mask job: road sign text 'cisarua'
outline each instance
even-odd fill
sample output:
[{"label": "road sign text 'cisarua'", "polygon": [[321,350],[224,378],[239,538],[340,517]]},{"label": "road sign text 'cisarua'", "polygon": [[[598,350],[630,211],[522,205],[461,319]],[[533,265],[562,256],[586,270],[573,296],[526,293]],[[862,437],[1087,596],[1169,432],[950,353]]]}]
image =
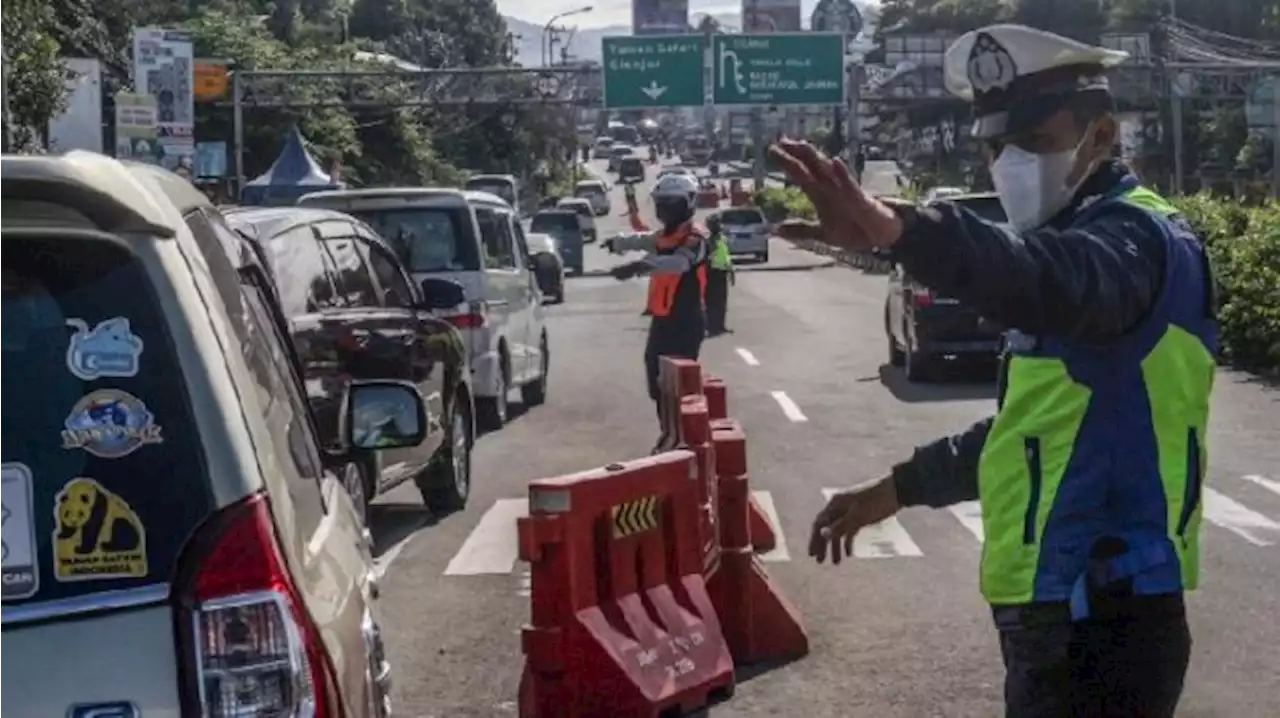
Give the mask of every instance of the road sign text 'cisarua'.
[{"label": "road sign text 'cisarua'", "polygon": [[714,70],[714,102],[718,105],[839,105],[844,103],[845,78],[844,63],[844,37],[838,33],[791,33],[787,34],[739,34],[714,36],[712,47]]},{"label": "road sign text 'cisarua'", "polygon": [[640,36],[607,37],[602,40],[603,60],[604,103],[607,108],[672,107],[700,106],[704,105],[704,39],[697,35]]}]

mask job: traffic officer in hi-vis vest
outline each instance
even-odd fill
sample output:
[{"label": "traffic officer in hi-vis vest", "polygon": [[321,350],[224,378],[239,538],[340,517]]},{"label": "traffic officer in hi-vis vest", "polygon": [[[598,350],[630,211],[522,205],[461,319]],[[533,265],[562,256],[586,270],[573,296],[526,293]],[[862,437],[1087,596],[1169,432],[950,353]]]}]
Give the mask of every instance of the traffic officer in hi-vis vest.
[{"label": "traffic officer in hi-vis vest", "polygon": [[1202,240],[1169,202],[1145,187],[1111,153],[1118,134],[1105,72],[1127,56],[1018,25],[996,25],[966,33],[947,50],[944,71],[949,89],[974,103],[973,136],[985,144],[990,171],[1011,226],[995,225],[945,200],[926,207],[880,200],[865,193],[842,162],[829,160],[804,142],[783,142],[770,150],[814,203],[819,223],[785,223],[783,236],[815,236],[845,248],[887,250],[914,278],[1008,327],[996,415],[959,434],[920,447],[886,477],[836,494],[814,520],[809,551],[819,562],[849,554],[855,533],[909,506],[939,507],[980,499],[985,540],[980,567],[980,589],[992,607],[1006,669],[1005,700],[1009,717],[1163,718],[1175,714],[1192,646],[1182,596],[1199,584],[1201,493],[1207,463],[1205,441],[1218,338],[1211,275]]},{"label": "traffic officer in hi-vis vest", "polygon": [[[658,379],[658,357],[664,355],[692,359],[698,358],[705,330],[704,308],[707,250],[705,233],[693,224],[697,186],[693,179],[683,174],[671,174],[658,179],[651,192],[655,213],[661,226],[653,235],[653,250],[642,259],[615,267],[610,274],[621,281],[642,274],[649,274],[647,313],[652,316],[645,354],[645,366],[650,397],[657,403],[660,398]],[[634,230],[644,232],[651,231],[631,205],[628,214]]]},{"label": "traffic officer in hi-vis vest", "polygon": [[705,305],[708,336],[717,336],[729,332],[726,322],[729,285],[736,282],[736,278],[726,236],[724,232],[719,214],[713,214],[706,219],[706,225],[709,237],[708,242],[710,246],[709,265]]}]

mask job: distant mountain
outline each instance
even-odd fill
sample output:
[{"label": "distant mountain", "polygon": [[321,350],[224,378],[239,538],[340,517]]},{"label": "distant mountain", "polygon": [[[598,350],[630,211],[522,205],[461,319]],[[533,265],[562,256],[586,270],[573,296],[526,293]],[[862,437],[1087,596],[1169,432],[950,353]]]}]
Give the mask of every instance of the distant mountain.
[{"label": "distant mountain", "polygon": [[[604,36],[631,35],[631,27],[627,25],[580,28],[568,42],[568,51],[571,60],[600,62],[602,56],[601,40]],[[518,36],[516,57],[518,62],[525,67],[542,66],[542,46],[543,26],[505,15],[509,31]],[[713,17],[727,27],[740,27],[740,15],[736,13],[713,14]],[[703,13],[693,13],[690,18],[695,25],[702,20]],[[560,60],[560,49],[563,45],[557,45],[556,60]],[[561,35],[562,43],[565,36]]]}]

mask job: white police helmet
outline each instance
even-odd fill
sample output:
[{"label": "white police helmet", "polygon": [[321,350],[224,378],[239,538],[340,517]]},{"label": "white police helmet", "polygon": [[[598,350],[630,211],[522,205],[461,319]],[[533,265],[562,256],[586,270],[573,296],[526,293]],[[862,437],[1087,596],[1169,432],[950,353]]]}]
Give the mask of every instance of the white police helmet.
[{"label": "white police helmet", "polygon": [[690,176],[685,174],[673,173],[659,178],[651,191],[653,199],[681,197],[692,203],[696,197],[698,189],[696,181]]}]

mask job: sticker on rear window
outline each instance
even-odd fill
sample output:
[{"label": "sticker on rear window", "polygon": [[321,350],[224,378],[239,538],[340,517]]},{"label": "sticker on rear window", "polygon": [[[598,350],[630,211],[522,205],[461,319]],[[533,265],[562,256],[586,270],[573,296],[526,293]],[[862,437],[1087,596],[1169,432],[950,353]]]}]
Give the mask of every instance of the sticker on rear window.
[{"label": "sticker on rear window", "polygon": [[93,479],[78,477],[67,482],[56,496],[54,510],[55,525],[53,538],[56,579],[61,582],[121,578],[141,578],[147,575],[146,537],[143,525],[128,503]]},{"label": "sticker on rear window", "polygon": [[89,704],[75,704],[68,711],[68,718],[138,718],[140,714],[136,706],[132,703],[125,701],[110,702]]},{"label": "sticker on rear window", "polygon": [[83,396],[74,406],[65,421],[62,436],[64,449],[82,449],[100,458],[117,458],[125,456],[145,445],[162,443],[161,426],[155,423],[155,418],[143,402],[129,393],[115,389],[100,389]]},{"label": "sticker on rear window", "polygon": [[20,463],[5,463],[0,470],[2,485],[2,504],[0,508],[2,519],[2,539],[0,545],[3,567],[2,590],[0,597],[6,601],[28,598],[38,592],[39,578],[36,557],[36,543],[33,501],[33,480],[29,467]]},{"label": "sticker on rear window", "polygon": [[76,330],[71,337],[66,356],[67,367],[74,376],[86,381],[90,381],[105,377],[124,378],[136,376],[144,346],[143,340],[132,332],[129,319],[124,317],[114,317],[100,322],[91,329],[86,321],[76,318],[66,319],[66,325]]}]

